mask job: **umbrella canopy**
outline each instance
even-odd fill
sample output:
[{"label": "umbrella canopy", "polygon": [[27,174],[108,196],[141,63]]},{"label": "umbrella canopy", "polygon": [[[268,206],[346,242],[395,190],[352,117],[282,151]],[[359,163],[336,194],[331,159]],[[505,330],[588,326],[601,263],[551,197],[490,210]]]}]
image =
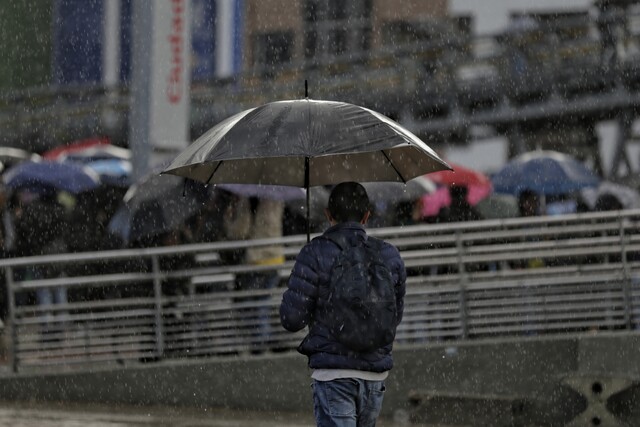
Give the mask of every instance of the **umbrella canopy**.
[{"label": "umbrella canopy", "polygon": [[362,184],[365,188],[368,194],[371,206],[371,215],[368,223],[370,227],[383,227],[406,223],[407,220],[406,215],[413,210],[415,206],[424,195],[434,193],[437,187],[434,183],[424,176],[420,176],[409,181],[405,184],[394,182],[366,182]]},{"label": "umbrella canopy", "polygon": [[424,176],[420,176],[407,182],[406,184],[391,182],[368,182],[362,183],[366,190],[372,203],[380,202],[395,203],[420,199],[423,196],[435,192],[437,187],[434,182]]},{"label": "umbrella canopy", "polygon": [[101,184],[98,175],[90,169],[73,163],[65,163],[49,161],[34,162],[32,161],[25,161],[8,170],[3,176],[4,181],[7,186],[13,190],[20,189],[27,189],[35,193],[41,194],[53,192],[61,190],[69,193],[76,194],[95,189]]},{"label": "umbrella canopy", "polygon": [[422,196],[421,199],[422,204],[421,213],[423,217],[432,217],[437,216],[442,208],[450,206],[451,202],[451,196],[448,188],[443,186],[439,187],[432,193]]},{"label": "umbrella canopy", "polygon": [[345,181],[389,181],[404,182],[429,172],[451,168],[435,152],[417,137],[390,119],[376,112],[356,105],[340,102],[301,99],[275,102],[241,112],[225,120],[208,131],[185,150],[163,172],[190,178],[207,183],[249,183],[283,185],[305,187],[333,184]]},{"label": "umbrella canopy", "polygon": [[0,172],[8,169],[15,165],[24,161],[29,160],[36,162],[41,160],[41,155],[27,151],[22,149],[11,147],[0,147]]},{"label": "umbrella canopy", "polygon": [[600,183],[600,179],[583,164],[574,158],[566,154],[553,151],[546,151],[540,150],[523,154],[508,163],[492,177],[494,192],[518,195],[525,190],[530,190],[545,196],[568,194],[576,192],[588,187],[595,187]]},{"label": "umbrella canopy", "polygon": [[86,163],[86,167],[94,171],[99,177],[102,184],[112,186],[123,188],[129,187],[132,183],[131,181],[132,165],[129,160],[114,158],[109,159],[99,160]]},{"label": "umbrella canopy", "polygon": [[468,188],[467,200],[470,204],[475,205],[481,200],[487,197],[493,191],[493,187],[490,178],[482,172],[454,163],[450,163],[454,171],[445,170],[439,171],[429,174],[429,177],[434,183],[449,187],[454,186],[463,186]]},{"label": "umbrella canopy", "polygon": [[[349,181],[371,182],[376,181],[406,182],[415,177],[438,170],[451,169],[436,153],[416,136],[389,118],[367,108],[340,102],[305,99],[273,102],[238,113],[213,127],[182,152],[163,172],[186,177],[206,183],[235,183],[285,185],[307,188]],[[309,195],[307,191],[307,206],[309,206]]]},{"label": "umbrella canopy", "polygon": [[101,145],[110,145],[108,138],[90,138],[72,142],[71,144],[59,146],[43,153],[42,158],[49,160],[60,160],[64,156],[77,152],[80,152],[87,149]]},{"label": "umbrella canopy", "polygon": [[109,232],[119,236],[126,244],[154,237],[178,228],[183,225],[187,219],[198,212],[202,207],[208,193],[202,184],[176,176],[162,176],[154,171],[131,186],[125,194],[121,205],[114,215],[108,226]]},{"label": "umbrella canopy", "polygon": [[30,152],[22,149],[11,147],[0,147],[0,162],[8,164],[18,163],[26,160],[37,161],[41,160],[41,156],[35,153]]},{"label": "umbrella canopy", "polygon": [[98,144],[86,148],[72,151],[61,154],[57,159],[60,160],[68,160],[82,162],[86,163],[90,162],[108,160],[131,160],[132,157],[131,150],[109,144]]},{"label": "umbrella canopy", "polygon": [[[599,199],[602,201],[606,200],[607,196],[613,197],[619,204],[620,207],[624,209],[633,209],[640,208],[640,195],[636,189],[627,186],[607,181],[603,181],[598,187],[594,187],[586,188],[581,191],[581,195],[588,207],[592,210],[596,209]],[[598,206],[598,209],[602,209],[602,206]]]}]

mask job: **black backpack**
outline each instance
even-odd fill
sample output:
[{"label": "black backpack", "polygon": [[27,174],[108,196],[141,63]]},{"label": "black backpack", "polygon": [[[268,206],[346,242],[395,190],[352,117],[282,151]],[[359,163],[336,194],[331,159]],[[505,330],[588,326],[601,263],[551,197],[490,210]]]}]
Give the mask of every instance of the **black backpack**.
[{"label": "black backpack", "polygon": [[394,342],[397,323],[397,310],[393,277],[381,254],[383,241],[370,237],[356,245],[350,245],[345,237],[339,234],[324,235],[341,249],[332,267],[326,302],[322,308],[322,321],[336,340],[351,350],[358,352],[370,352]]}]

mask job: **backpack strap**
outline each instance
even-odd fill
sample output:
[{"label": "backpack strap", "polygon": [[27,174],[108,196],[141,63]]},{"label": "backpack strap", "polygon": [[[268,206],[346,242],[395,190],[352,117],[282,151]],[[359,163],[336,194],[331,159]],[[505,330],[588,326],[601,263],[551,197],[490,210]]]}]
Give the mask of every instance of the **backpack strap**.
[{"label": "backpack strap", "polygon": [[381,250],[383,246],[384,242],[382,239],[379,239],[371,236],[367,236],[367,242],[370,242],[372,246],[376,248],[377,250]]}]

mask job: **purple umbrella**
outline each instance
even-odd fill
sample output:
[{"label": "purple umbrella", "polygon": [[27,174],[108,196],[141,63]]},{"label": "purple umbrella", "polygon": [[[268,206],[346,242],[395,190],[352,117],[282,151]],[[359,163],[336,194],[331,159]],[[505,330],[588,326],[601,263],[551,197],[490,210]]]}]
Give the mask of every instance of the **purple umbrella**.
[{"label": "purple umbrella", "polygon": [[100,185],[100,180],[98,175],[93,171],[83,166],[69,162],[65,163],[50,161],[32,162],[34,161],[24,161],[8,170],[3,176],[4,181],[7,186],[13,190],[20,189],[28,189],[36,193],[45,193],[53,191],[65,191],[74,194],[78,194],[82,192],[95,189]]}]

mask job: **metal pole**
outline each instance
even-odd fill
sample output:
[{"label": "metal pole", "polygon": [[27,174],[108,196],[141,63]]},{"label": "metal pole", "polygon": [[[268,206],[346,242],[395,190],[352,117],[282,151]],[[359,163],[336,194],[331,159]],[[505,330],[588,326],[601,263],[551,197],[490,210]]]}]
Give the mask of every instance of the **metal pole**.
[{"label": "metal pole", "polygon": [[162,295],[160,271],[159,263],[157,255],[153,255],[152,258],[153,282],[154,286],[154,301],[155,325],[156,347],[157,357],[162,358],[164,351],[164,336],[162,316]]},{"label": "metal pole", "polygon": [[104,7],[103,42],[104,43],[103,54],[103,84],[110,90],[116,89],[119,82],[120,56],[120,0],[104,0]]},{"label": "metal pole", "polygon": [[631,314],[633,309],[632,305],[631,290],[631,276],[629,271],[629,267],[627,259],[626,237],[623,224],[623,218],[619,215],[618,221],[620,240],[620,244],[621,260],[623,267],[624,280],[623,281],[624,307],[625,313],[624,311],[625,324],[626,328],[630,330],[632,329],[632,318]]},{"label": "metal pole", "polygon": [[16,353],[17,333],[16,329],[15,298],[13,274],[13,269],[10,267],[6,267],[5,270],[6,292],[7,290],[8,307],[9,331],[8,356],[10,366],[11,366],[14,373],[18,371],[18,358]]},{"label": "metal pole", "polygon": [[152,151],[150,137],[150,114],[151,84],[150,79],[152,64],[153,9],[155,5],[151,2],[135,0],[132,3],[132,20],[135,24],[132,29],[132,52],[131,56],[132,60],[130,90],[129,137],[129,144],[132,154],[132,179],[136,181],[145,176],[150,166],[150,159]]},{"label": "metal pole", "polygon": [[459,297],[460,311],[461,331],[462,337],[464,339],[468,338],[468,317],[466,299],[466,291],[468,283],[468,278],[463,257],[464,253],[464,249],[461,238],[461,232],[457,229],[455,233],[456,239],[456,248],[458,264],[458,272],[460,279],[460,293]]}]

